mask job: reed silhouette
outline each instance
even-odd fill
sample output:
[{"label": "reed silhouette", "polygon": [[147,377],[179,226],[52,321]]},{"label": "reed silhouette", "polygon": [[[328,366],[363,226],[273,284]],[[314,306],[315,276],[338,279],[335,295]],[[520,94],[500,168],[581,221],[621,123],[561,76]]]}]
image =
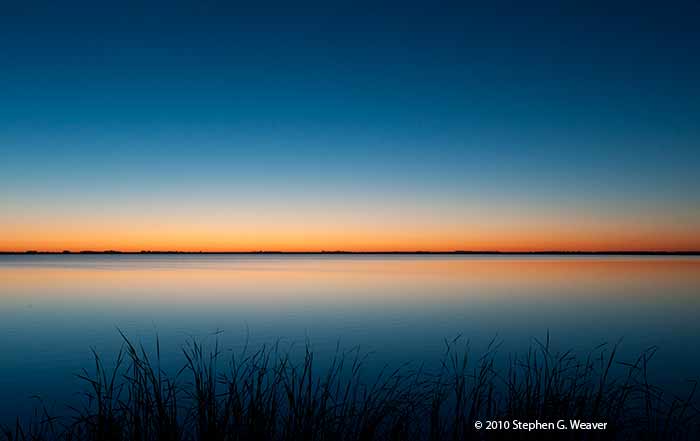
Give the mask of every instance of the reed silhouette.
[{"label": "reed silhouette", "polygon": [[[600,345],[583,358],[568,352],[553,352],[549,340],[536,341],[525,354],[511,356],[499,367],[498,346],[494,341],[483,354],[473,357],[467,343],[460,339],[445,342],[445,352],[439,369],[433,372],[408,364],[381,371],[369,381],[362,372],[369,358],[357,349],[343,352],[339,347],[330,365],[320,371],[308,343],[300,357],[275,345],[247,348],[234,355],[225,355],[217,342],[208,347],[192,339],[183,346],[185,365],[171,376],[160,367],[160,344],[157,339],[153,355],[123,335],[124,344],[114,367],[108,369],[94,350],[94,366],[78,375],[86,384],[81,406],[69,408],[66,415],[56,417],[40,406],[31,419],[2,429],[5,440],[324,440],[402,440],[591,439],[683,440],[700,439],[699,412],[694,400],[695,384],[684,398],[670,395],[648,381],[648,370],[655,348],[644,351],[634,363],[617,362],[617,345]],[[576,420],[608,423],[605,430],[532,431],[475,429],[474,421],[509,420],[527,421]]]}]

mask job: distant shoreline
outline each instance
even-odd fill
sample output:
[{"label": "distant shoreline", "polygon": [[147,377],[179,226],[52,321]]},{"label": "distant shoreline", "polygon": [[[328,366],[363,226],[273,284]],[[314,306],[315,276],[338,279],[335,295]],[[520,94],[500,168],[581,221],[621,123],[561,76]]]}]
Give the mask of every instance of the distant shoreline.
[{"label": "distant shoreline", "polygon": [[700,251],[559,251],[555,250],[549,251],[491,251],[467,250],[445,251],[311,251],[135,251],[120,251],[116,250],[94,251],[89,250],[81,251],[62,251],[60,252],[27,250],[29,251],[0,251],[0,255],[598,255],[621,256],[700,256]]}]

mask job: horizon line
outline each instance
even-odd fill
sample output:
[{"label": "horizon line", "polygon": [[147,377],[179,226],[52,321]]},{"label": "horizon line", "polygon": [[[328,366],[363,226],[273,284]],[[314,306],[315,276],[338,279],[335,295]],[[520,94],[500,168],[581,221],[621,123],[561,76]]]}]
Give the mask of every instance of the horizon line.
[{"label": "horizon line", "polygon": [[0,251],[0,255],[116,255],[146,255],[150,254],[165,255],[185,254],[236,255],[272,254],[279,255],[298,255],[302,254],[313,255],[331,254],[368,255],[419,255],[423,254],[436,255],[659,255],[700,256],[700,250],[682,250],[676,251],[654,250],[589,250],[540,250],[520,251],[498,250],[454,250],[446,251],[424,250],[402,251],[395,250],[371,251],[326,250],[296,251],[261,250],[251,251],[204,251],[152,250],[126,251],[107,249],[109,250],[86,250],[74,251],[70,250],[54,251],[29,250],[19,251]]}]

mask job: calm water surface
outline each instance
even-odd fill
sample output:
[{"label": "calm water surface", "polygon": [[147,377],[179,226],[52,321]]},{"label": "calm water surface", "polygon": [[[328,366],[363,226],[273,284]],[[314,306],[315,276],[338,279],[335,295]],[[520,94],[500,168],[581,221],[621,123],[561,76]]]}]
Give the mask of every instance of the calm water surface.
[{"label": "calm water surface", "polygon": [[30,410],[33,394],[59,404],[73,399],[79,381],[72,375],[89,365],[91,346],[110,360],[121,345],[117,328],[148,347],[159,334],[165,365],[180,366],[180,345],[191,336],[213,342],[212,332],[224,330],[218,337],[226,348],[240,349],[246,340],[255,345],[281,339],[284,345],[309,342],[318,354],[332,354],[338,342],[345,348],[359,345],[377,366],[400,362],[436,363],[444,349],[444,339],[462,335],[469,338],[477,352],[496,336],[502,343],[502,352],[525,350],[535,338],[544,338],[548,330],[556,348],[586,351],[603,342],[614,342],[623,337],[621,357],[630,359],[649,346],[659,346],[655,361],[657,380],[682,391],[688,378],[700,378],[700,259],[691,257],[543,257],[448,256],[67,256],[0,256],[0,422]]}]

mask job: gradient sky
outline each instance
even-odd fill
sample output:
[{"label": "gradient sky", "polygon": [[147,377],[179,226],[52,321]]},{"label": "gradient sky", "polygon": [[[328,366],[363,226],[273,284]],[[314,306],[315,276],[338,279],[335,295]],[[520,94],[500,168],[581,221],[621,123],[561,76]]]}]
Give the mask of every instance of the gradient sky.
[{"label": "gradient sky", "polygon": [[290,2],[253,7],[231,2],[122,2],[28,2],[4,5],[0,18],[0,250],[120,249],[125,250],[429,250],[482,249],[497,250],[663,250],[700,249],[700,2],[648,5],[635,3],[553,2],[549,4],[484,2],[493,6],[460,3]]}]

